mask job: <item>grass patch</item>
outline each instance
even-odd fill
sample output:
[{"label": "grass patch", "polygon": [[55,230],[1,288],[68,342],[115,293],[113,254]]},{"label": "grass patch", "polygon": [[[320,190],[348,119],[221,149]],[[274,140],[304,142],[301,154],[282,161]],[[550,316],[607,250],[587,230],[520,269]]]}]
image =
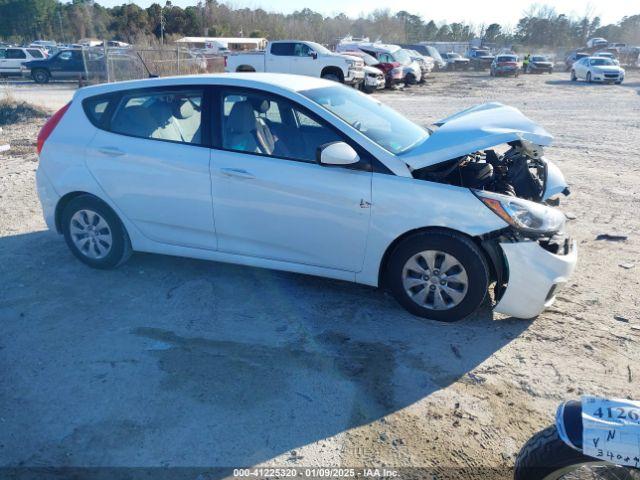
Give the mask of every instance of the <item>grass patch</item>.
[{"label": "grass patch", "polygon": [[9,93],[5,91],[5,95],[0,98],[0,126],[22,122],[38,118],[44,118],[49,116],[49,114],[45,109],[28,103],[23,101],[18,101]]}]

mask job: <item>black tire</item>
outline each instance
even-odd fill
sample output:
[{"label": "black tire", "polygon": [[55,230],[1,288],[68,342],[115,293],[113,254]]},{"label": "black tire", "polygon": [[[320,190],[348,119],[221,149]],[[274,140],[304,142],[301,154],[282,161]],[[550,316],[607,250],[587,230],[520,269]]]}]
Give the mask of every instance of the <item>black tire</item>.
[{"label": "black tire", "polygon": [[[580,452],[571,448],[561,440],[555,426],[550,426],[531,437],[518,453],[514,469],[514,480],[542,480],[556,472],[559,476],[562,470],[572,466],[597,462],[598,460],[584,455]],[[624,476],[628,470],[622,467],[611,466],[615,471],[624,475],[610,478],[633,478]]]},{"label": "black tire", "polygon": [[[125,228],[115,212],[109,206],[99,199],[91,195],[81,195],[71,200],[62,212],[61,221],[62,230],[68,247],[77,258],[84,263],[94,268],[101,269],[111,269],[119,266],[128,260],[132,252],[130,240]],[[92,258],[81,251],[74,241],[71,230],[73,216],[82,209],[97,213],[106,223],[111,235],[111,248],[103,258]]]},{"label": "black tire", "polygon": [[322,74],[321,78],[327,80],[342,83],[344,81],[341,75],[337,73],[331,71]]},{"label": "black tire", "polygon": [[[489,269],[483,253],[472,240],[460,234],[443,230],[436,230],[417,233],[402,240],[391,253],[385,269],[384,281],[396,300],[407,310],[413,314],[421,317],[440,321],[449,322],[460,320],[475,312],[486,298],[489,281]],[[467,275],[467,290],[461,301],[456,305],[444,310],[439,310],[419,305],[408,295],[403,286],[403,270],[406,263],[409,259],[418,253],[427,250],[436,250],[453,256],[465,270]]]},{"label": "black tire", "polygon": [[417,82],[416,76],[412,73],[408,73],[405,77],[405,82],[404,80],[405,86],[408,86],[415,85]]},{"label": "black tire", "polygon": [[587,72],[586,79],[587,83],[592,83],[592,79],[591,72]]},{"label": "black tire", "polygon": [[577,81],[577,76],[575,72],[575,70],[571,70],[571,77],[570,77],[573,82]]},{"label": "black tire", "polygon": [[48,83],[50,79],[50,75],[48,71],[44,69],[37,69],[33,71],[32,70],[31,75],[32,77],[35,82],[40,84],[44,84]]}]

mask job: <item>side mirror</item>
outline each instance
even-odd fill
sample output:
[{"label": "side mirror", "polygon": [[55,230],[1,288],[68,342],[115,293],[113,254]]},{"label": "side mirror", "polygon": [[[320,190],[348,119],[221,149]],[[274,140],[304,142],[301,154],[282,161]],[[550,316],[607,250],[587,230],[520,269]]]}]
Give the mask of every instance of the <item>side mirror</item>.
[{"label": "side mirror", "polygon": [[334,142],[320,147],[318,154],[318,163],[322,165],[330,165],[339,166],[352,165],[358,163],[361,159],[355,150],[345,142]]},{"label": "side mirror", "polygon": [[311,51],[310,54],[311,58],[315,60],[317,60],[318,56],[317,52],[313,51]]}]

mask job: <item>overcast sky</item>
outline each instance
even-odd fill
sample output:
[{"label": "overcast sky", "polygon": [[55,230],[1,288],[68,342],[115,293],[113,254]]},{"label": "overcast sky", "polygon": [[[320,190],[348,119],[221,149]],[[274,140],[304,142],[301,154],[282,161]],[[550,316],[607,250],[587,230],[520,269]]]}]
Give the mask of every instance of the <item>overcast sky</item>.
[{"label": "overcast sky", "polygon": [[[369,0],[365,1],[323,0],[231,0],[225,3],[235,7],[260,7],[269,11],[289,13],[307,7],[326,15],[331,15],[343,12],[350,16],[356,16],[362,13],[367,13],[377,8],[389,8],[393,11],[404,10],[420,15],[425,19],[450,22],[463,21],[477,24],[497,22],[506,25],[515,25],[522,14],[535,1],[529,0],[396,0]],[[640,14],[640,3],[636,0],[552,0],[539,2],[553,6],[558,13],[581,16],[587,13],[600,16],[603,23],[613,23],[619,21],[624,15]],[[122,4],[126,0],[96,0],[100,5],[111,6]],[[197,0],[171,0],[175,4],[184,7],[197,4]],[[163,4],[165,0],[135,0],[136,4],[146,7],[155,1]]]}]

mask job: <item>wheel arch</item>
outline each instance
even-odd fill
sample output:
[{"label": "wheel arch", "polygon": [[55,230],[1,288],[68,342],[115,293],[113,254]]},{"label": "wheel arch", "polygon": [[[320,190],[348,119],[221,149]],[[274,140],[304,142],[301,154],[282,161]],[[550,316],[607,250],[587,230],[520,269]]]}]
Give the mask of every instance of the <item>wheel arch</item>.
[{"label": "wheel arch", "polygon": [[322,69],[320,76],[322,77],[327,74],[333,74],[337,75],[341,82],[344,82],[344,72],[339,67],[335,66],[327,66]]},{"label": "wheel arch", "polygon": [[239,65],[236,69],[236,72],[246,72],[244,73],[252,72],[256,72],[255,68],[253,66],[244,64],[243,65]]},{"label": "wheel arch", "polygon": [[405,239],[417,234],[426,233],[444,233],[457,235],[471,240],[479,249],[482,253],[486,262],[489,267],[489,277],[495,279],[496,273],[499,269],[496,265],[492,257],[482,243],[482,238],[470,235],[461,231],[452,228],[433,226],[428,227],[422,227],[410,230],[405,232],[396,238],[389,244],[384,253],[380,262],[378,272],[378,286],[383,288],[386,286],[385,281],[385,276],[388,262],[395,248]]},{"label": "wheel arch", "polygon": [[74,191],[66,194],[61,197],[56,205],[54,218],[56,230],[59,234],[63,233],[61,221],[64,210],[69,203],[76,198],[83,196],[90,196],[100,201],[114,213],[120,220],[123,225],[123,227],[126,231],[126,227],[117,212],[105,201],[96,195],[85,191]]}]

